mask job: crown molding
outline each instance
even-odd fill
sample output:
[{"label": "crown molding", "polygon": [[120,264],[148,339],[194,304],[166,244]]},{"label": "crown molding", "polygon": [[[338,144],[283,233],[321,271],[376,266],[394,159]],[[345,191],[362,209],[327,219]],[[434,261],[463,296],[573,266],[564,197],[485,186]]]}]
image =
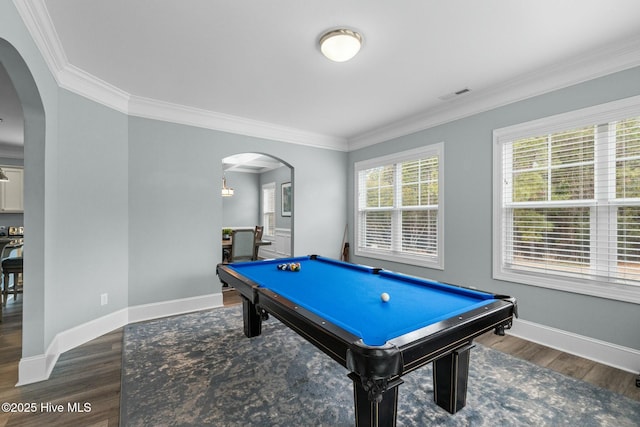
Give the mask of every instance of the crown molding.
[{"label": "crown molding", "polygon": [[525,99],[536,96],[640,65],[640,37],[631,38],[625,42],[605,47],[551,66],[525,74],[492,88],[472,92],[402,120],[375,128],[361,134],[345,138],[311,132],[225,114],[132,95],[70,64],[67,58],[43,0],[12,0],[59,86],[70,91],[126,114],[255,137],[321,148],[343,151],[352,151],[383,142]]},{"label": "crown molding", "polygon": [[129,115],[183,124],[249,136],[333,150],[347,151],[347,139],[302,130],[215,112],[170,103],[163,101],[140,97],[126,92],[69,63],[64,50],[43,0],[13,0],[14,4],[55,79],[59,87],[70,91],[108,107]]},{"label": "crown molding", "polygon": [[71,64],[67,64],[64,69],[58,73],[57,80],[60,87],[125,114],[129,113],[130,94],[98,78]]},{"label": "crown molding", "polygon": [[128,105],[129,94],[110,84],[70,64],[61,43],[43,0],[13,0],[14,4],[59,87],[70,91],[126,114]]},{"label": "crown molding", "polygon": [[128,113],[133,116],[182,124],[248,136],[308,146],[341,151],[346,151],[347,143],[346,139],[297,129],[220,113],[143,97],[130,96]]},{"label": "crown molding", "polygon": [[27,28],[50,70],[58,83],[58,73],[63,70],[68,63],[68,61],[43,0],[12,0],[15,6],[24,23]]},{"label": "crown molding", "polygon": [[640,35],[613,46],[607,46],[553,65],[527,73],[488,89],[475,91],[400,121],[376,128],[356,136],[349,138],[348,152],[410,134],[519,101],[571,86],[613,73],[640,66]]}]

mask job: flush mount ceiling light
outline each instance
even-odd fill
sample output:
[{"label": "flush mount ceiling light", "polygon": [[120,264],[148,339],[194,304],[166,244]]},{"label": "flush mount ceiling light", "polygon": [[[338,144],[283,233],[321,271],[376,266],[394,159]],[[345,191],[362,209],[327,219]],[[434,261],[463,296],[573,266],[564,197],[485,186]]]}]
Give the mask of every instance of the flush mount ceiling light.
[{"label": "flush mount ceiling light", "polygon": [[355,56],[359,51],[362,43],[362,36],[357,32],[347,29],[336,29],[328,32],[321,36],[319,43],[320,45],[321,53],[329,59],[336,62],[344,62],[349,60]]}]

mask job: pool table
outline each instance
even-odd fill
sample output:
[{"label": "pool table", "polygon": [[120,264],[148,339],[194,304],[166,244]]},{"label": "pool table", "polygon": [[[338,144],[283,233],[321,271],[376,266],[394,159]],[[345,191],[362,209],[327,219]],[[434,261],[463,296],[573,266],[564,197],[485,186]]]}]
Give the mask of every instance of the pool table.
[{"label": "pool table", "polygon": [[[223,283],[233,287],[242,295],[244,334],[250,338],[260,335],[262,322],[271,314],[347,369],[354,388],[356,426],[395,425],[399,384],[403,383],[402,376],[433,361],[434,399],[438,405],[453,414],[465,405],[470,352],[474,338],[493,329],[498,334],[511,327],[513,316],[518,313],[515,298],[414,277],[377,268],[348,263],[315,255],[218,265],[217,274]],[[300,263],[300,271],[280,270],[278,265]],[[382,301],[382,292],[389,295],[388,301]]]}]

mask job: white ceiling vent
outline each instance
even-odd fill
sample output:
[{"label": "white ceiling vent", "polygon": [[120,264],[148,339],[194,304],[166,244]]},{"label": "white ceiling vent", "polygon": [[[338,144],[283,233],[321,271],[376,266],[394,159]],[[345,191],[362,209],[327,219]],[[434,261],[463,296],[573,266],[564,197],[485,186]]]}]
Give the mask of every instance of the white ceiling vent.
[{"label": "white ceiling vent", "polygon": [[463,89],[444,95],[439,97],[440,100],[446,101],[468,93],[472,90],[468,88],[463,88]]}]

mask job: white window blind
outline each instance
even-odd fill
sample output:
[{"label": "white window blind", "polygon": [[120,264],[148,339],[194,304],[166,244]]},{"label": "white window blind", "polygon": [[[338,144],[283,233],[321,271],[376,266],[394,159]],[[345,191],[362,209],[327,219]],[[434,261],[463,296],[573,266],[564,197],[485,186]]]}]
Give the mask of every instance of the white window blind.
[{"label": "white window blind", "polygon": [[262,186],[262,200],[263,222],[264,227],[263,232],[263,236],[275,236],[275,226],[276,204],[276,200],[275,183],[270,183]]},{"label": "white window blind", "polygon": [[356,254],[420,265],[442,268],[442,238],[442,210],[439,203],[440,199],[442,168],[442,143],[428,147],[401,153],[392,156],[356,163],[356,207],[357,240]]},{"label": "white window blind", "polygon": [[596,116],[581,120],[577,114],[562,127],[562,120],[530,130],[528,136],[511,137],[507,134],[496,138],[497,198],[494,219],[499,265],[493,265],[496,277],[554,287],[626,300],[640,297],[640,113],[630,116],[626,107],[613,121],[610,114],[603,114],[604,122]]}]

